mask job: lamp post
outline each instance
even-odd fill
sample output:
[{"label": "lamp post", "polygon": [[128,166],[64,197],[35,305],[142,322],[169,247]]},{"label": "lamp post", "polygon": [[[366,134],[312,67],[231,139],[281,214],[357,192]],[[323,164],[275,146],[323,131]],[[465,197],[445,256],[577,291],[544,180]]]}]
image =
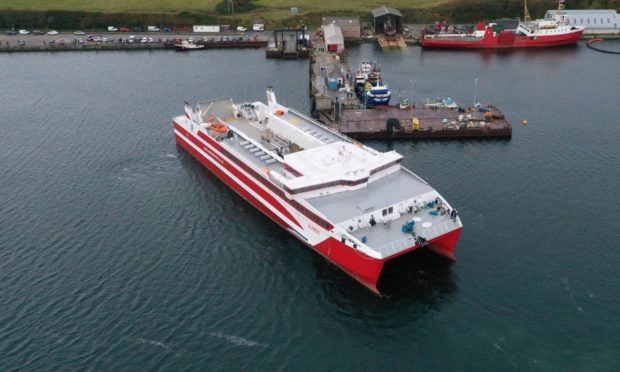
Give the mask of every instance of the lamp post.
[{"label": "lamp post", "polygon": [[412,93],[410,103],[411,113],[412,119],[413,117],[413,107],[414,87],[414,83],[417,81],[415,80],[410,80],[411,85],[412,89]]},{"label": "lamp post", "polygon": [[474,98],[474,107],[476,107],[477,103],[477,90],[478,80],[480,79],[476,78],[475,77],[475,81]]}]

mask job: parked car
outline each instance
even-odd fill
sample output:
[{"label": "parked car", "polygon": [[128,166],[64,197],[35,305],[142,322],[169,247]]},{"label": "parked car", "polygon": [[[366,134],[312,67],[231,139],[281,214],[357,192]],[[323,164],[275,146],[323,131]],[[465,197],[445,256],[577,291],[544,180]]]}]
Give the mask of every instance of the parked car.
[{"label": "parked car", "polygon": [[43,35],[44,33],[42,31],[38,30],[34,30],[33,29],[32,34],[37,35]]},{"label": "parked car", "polygon": [[143,28],[141,27],[135,27],[131,30],[133,30],[133,32],[143,32]]},{"label": "parked car", "polygon": [[164,27],[163,30],[163,32],[167,33],[172,32],[172,28],[168,27]]},{"label": "parked car", "polygon": [[26,35],[30,34],[30,31],[24,29],[20,29],[19,32],[20,35]]},{"label": "parked car", "polygon": [[247,30],[248,29],[242,26],[238,26],[237,29],[237,31],[242,32],[246,32]]},{"label": "parked car", "polygon": [[14,30],[10,30],[6,32],[6,35],[17,35],[17,31],[16,33]]},{"label": "parked car", "polygon": [[155,26],[148,26],[147,29],[149,32],[158,32],[160,31],[159,27]]},{"label": "parked car", "polygon": [[108,26],[108,28],[107,28],[109,32],[118,32],[118,28],[113,26]]},{"label": "parked car", "polygon": [[76,32],[75,30],[74,35],[83,35],[87,34],[83,31],[79,30],[77,31]]},{"label": "parked car", "polygon": [[130,32],[130,29],[127,27],[122,26],[121,28],[120,26],[120,32],[127,33],[125,32]]},{"label": "parked car", "polygon": [[58,31],[54,30],[51,30],[46,33],[49,35],[57,35],[59,34]]}]

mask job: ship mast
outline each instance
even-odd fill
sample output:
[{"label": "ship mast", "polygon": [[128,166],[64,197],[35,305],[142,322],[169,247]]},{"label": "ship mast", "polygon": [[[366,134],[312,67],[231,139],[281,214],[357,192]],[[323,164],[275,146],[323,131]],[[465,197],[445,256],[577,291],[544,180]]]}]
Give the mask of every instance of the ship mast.
[{"label": "ship mast", "polygon": [[531,21],[531,17],[528,10],[527,5],[527,0],[525,0],[524,3],[524,23],[527,23]]},{"label": "ship mast", "polygon": [[557,13],[559,15],[561,15],[564,10],[564,0],[559,0],[558,4]]}]

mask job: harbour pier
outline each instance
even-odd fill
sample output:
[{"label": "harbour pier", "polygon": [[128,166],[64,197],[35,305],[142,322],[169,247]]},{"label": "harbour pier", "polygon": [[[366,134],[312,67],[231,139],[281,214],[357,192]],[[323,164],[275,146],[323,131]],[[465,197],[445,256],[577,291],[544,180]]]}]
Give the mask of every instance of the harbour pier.
[{"label": "harbour pier", "polygon": [[414,139],[460,139],[469,138],[510,139],[512,135],[512,127],[502,112],[495,105],[479,105],[475,107],[446,107],[439,104],[429,104],[416,107],[412,104],[399,104],[367,108],[356,95],[353,77],[344,51],[338,53],[330,52],[323,39],[317,35],[312,38],[312,46],[310,54],[310,93],[313,115],[326,125],[344,134],[357,139],[376,139],[391,138]]},{"label": "harbour pier", "polygon": [[326,51],[324,42],[319,39],[313,39],[313,47],[311,55],[310,70],[310,95],[312,102],[312,108],[314,112],[315,110],[339,113],[342,108],[348,108],[359,107],[359,101],[355,93],[354,88],[351,83],[351,73],[348,64],[343,60],[344,56],[332,53]]}]

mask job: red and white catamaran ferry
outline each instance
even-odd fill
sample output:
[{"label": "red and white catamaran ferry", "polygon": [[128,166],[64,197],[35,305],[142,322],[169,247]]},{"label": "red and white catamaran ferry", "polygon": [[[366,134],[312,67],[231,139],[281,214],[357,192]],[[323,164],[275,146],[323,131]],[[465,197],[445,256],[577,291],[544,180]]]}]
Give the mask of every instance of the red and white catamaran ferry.
[{"label": "red and white catamaran ferry", "polygon": [[394,151],[382,153],[358,143],[291,109],[278,104],[273,89],[267,88],[267,104],[259,102],[236,104],[229,97],[198,104],[195,109],[186,103],[185,115],[173,118],[176,141],[231,188],[283,228],[374,292],[379,293],[378,285],[385,263],[423,246],[454,260],[453,252],[462,228],[459,216],[443,197],[422,179],[401,165],[402,156]]}]

